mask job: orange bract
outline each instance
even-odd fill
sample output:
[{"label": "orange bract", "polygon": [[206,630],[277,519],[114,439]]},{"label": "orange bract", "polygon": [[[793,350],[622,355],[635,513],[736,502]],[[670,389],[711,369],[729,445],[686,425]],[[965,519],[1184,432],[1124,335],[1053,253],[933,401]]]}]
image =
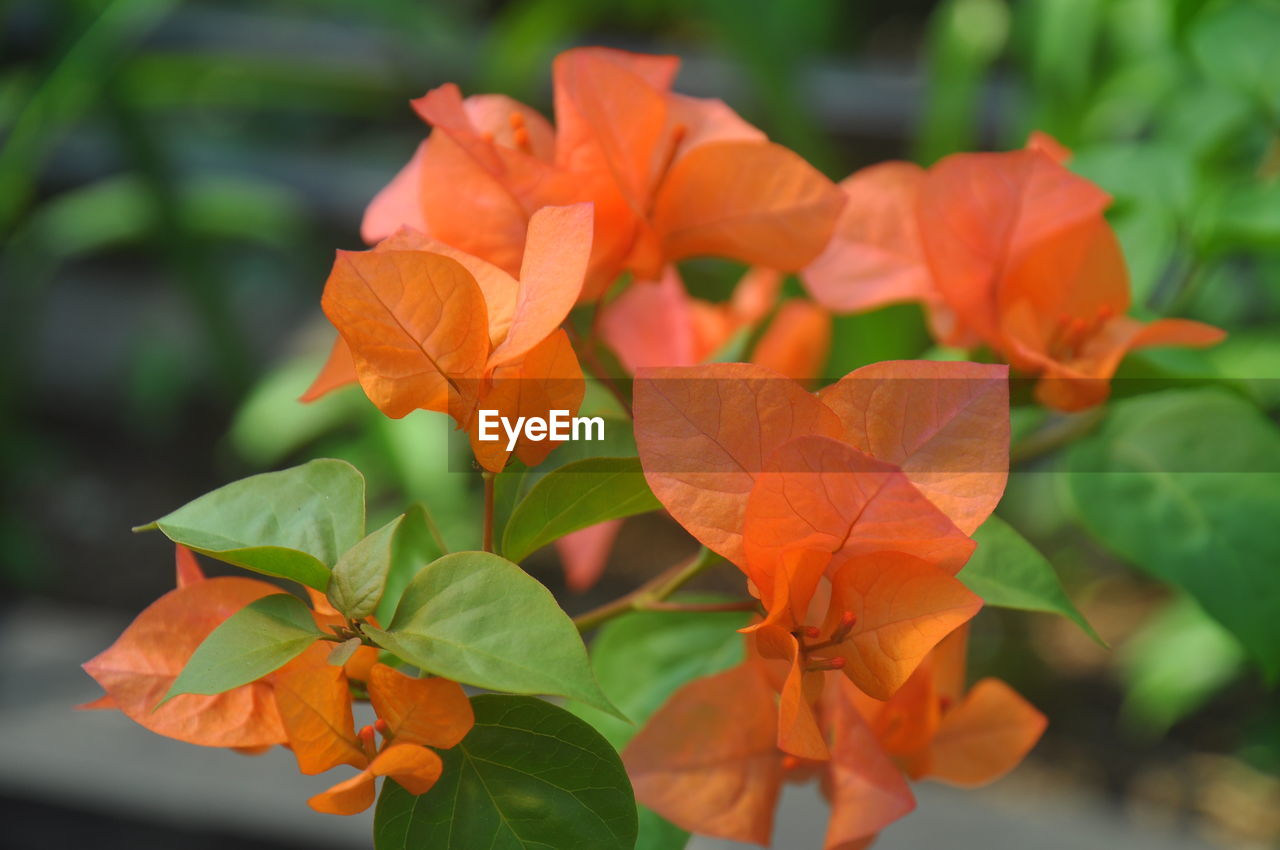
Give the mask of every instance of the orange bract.
[{"label": "orange bract", "polygon": [[461,686],[452,681],[439,678],[411,678],[381,663],[372,668],[368,684],[369,697],[378,716],[388,724],[388,736],[397,741],[444,748],[452,748],[469,732],[475,721],[471,705]]},{"label": "orange bract", "polygon": [[142,612],[112,646],[85,664],[84,668],[107,692],[114,706],[134,721],[156,733],[200,745],[222,747],[262,747],[284,742],[286,737],[270,686],[259,681],[213,696],[187,694],[178,696],[156,708],[202,640],[228,617],[255,600],[280,591],[273,584],[235,576],[194,581],[167,593]]},{"label": "orange bract", "polygon": [[562,53],[554,62],[555,131],[535,110],[494,94],[462,99],[455,85],[441,86],[413,103],[418,112],[435,129],[403,170],[365,212],[364,235],[370,242],[386,237],[403,223],[515,273],[523,257],[526,221],[541,207],[589,201],[595,206],[595,235],[583,298],[594,299],[625,269],[642,279],[657,278],[668,262],[695,254],[718,254],[783,269],[795,269],[810,261],[825,245],[844,198],[832,183],[790,151],[773,144],[719,101],[686,97],[670,91],[680,60],[669,56],[646,56],[602,48],[579,48]]},{"label": "orange bract", "polygon": [[1152,345],[1212,345],[1223,333],[1202,323],[1166,319],[1146,326],[1124,315],[1130,308],[1129,282],[1122,252],[1103,213],[1110,199],[1100,188],[1062,166],[1069,153],[1049,137],[1038,133],[1023,151],[954,154],[923,173],[906,163],[886,163],[855,174],[843,184],[849,203],[831,244],[803,275],[815,298],[829,308],[846,312],[870,309],[892,301],[917,300],[928,306],[935,336],[948,345],[970,347],[981,343],[991,347],[1019,370],[1042,378],[1037,392],[1042,403],[1069,411],[1097,404],[1108,396],[1110,379],[1127,351]]},{"label": "orange bract", "polygon": [[[370,399],[387,415],[398,418],[418,408],[446,412],[475,437],[477,408],[495,409],[505,417],[546,416],[552,408],[576,412],[584,390],[580,366],[560,326],[579,296],[590,250],[592,212],[589,206],[544,207],[529,219],[527,244],[519,280],[485,261],[411,230],[400,230],[368,252],[340,253],[321,302],[341,335],[327,365],[304,399],[314,398],[339,385],[348,375],[347,360]],[[509,456],[504,442],[473,442],[478,459],[491,471],[501,471]],[[515,451],[530,464],[540,462],[555,444],[521,440]]]}]

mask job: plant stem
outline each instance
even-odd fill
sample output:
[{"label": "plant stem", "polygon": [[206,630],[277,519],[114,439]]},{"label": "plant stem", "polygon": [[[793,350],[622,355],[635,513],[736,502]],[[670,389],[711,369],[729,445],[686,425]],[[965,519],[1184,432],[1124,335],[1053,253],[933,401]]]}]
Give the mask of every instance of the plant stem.
[{"label": "plant stem", "polygon": [[654,601],[646,604],[644,610],[650,611],[673,612],[730,612],[747,611],[759,613],[762,611],[760,601],[753,598],[733,601],[701,603],[686,603],[666,601]]},{"label": "plant stem", "polygon": [[1101,422],[1105,414],[1104,407],[1100,405],[1093,409],[1051,421],[1011,447],[1010,460],[1010,467],[1038,458],[1066,445],[1085,435]]},{"label": "plant stem", "polygon": [[494,553],[494,525],[495,477],[493,473],[486,470],[481,473],[484,484],[484,504],[482,549],[486,552]]},{"label": "plant stem", "polygon": [[[633,591],[615,600],[573,619],[580,632],[592,629],[617,616],[631,611],[648,610],[692,610],[685,606],[673,608],[662,605],[663,601],[710,567],[723,562],[724,558],[703,547],[694,558],[671,567]],[[699,610],[746,610],[737,608],[727,609],[723,608],[709,609],[703,608]]]},{"label": "plant stem", "polygon": [[622,392],[596,353],[595,326],[598,322],[599,310],[597,305],[593,326],[592,336],[584,338],[574,330],[571,324],[566,323],[565,327],[576,347],[581,358],[591,376],[597,379],[615,399],[626,416],[633,419],[631,403]]}]

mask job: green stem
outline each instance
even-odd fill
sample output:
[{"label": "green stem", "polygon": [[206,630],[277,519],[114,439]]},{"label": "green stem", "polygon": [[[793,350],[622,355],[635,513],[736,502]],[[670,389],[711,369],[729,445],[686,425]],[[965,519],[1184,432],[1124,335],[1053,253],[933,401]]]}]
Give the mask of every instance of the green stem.
[{"label": "green stem", "polygon": [[[673,566],[630,593],[575,618],[574,622],[581,633],[597,627],[619,615],[633,611],[650,610],[689,610],[683,607],[676,609],[663,604],[666,599],[709,568],[724,561],[722,557],[704,547],[694,558]],[[718,610],[745,610],[735,608]]]},{"label": "green stem", "polygon": [[1084,436],[1095,428],[1105,416],[1105,409],[1101,405],[1090,410],[1053,420],[1013,446],[1010,453],[1010,463],[1011,467],[1036,459],[1065,446]]},{"label": "green stem", "polygon": [[482,477],[484,484],[484,503],[482,547],[484,552],[494,552],[494,540],[495,486],[495,475],[487,470],[482,472]]}]

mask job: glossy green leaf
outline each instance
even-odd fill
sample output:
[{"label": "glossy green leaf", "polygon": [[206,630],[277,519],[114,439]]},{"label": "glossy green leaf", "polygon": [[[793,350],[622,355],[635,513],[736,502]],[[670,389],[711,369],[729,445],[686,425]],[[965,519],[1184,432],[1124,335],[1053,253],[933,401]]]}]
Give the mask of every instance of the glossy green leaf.
[{"label": "glossy green leaf", "polygon": [[447,553],[439,532],[429,512],[421,504],[414,504],[406,511],[395,533],[392,548],[392,558],[384,589],[376,610],[378,621],[385,623],[391,620],[405,588],[420,569]]},{"label": "glossy green leaf", "polygon": [[1221,626],[1205,614],[1198,604],[1186,597],[1179,597],[1142,625],[1121,649],[1119,657],[1126,693],[1121,715],[1138,733],[1148,737],[1162,735],[1171,725],[1194,711],[1239,675],[1245,659],[1239,643]]},{"label": "glossy green leaf", "polygon": [[973,555],[957,577],[989,605],[1014,609],[1058,614],[1071,620],[1100,645],[1106,645],[1068,597],[1050,562],[1015,529],[997,516],[992,515],[972,536],[978,545]]},{"label": "glossy green leaf", "polygon": [[637,812],[631,787],[618,754],[600,734],[565,710],[533,697],[483,695],[472,698],[476,725],[457,746],[439,753],[445,765],[441,778],[429,792],[416,798],[391,780],[385,783],[377,805],[374,826],[374,850],[477,850],[548,850],[552,848],[586,848],[593,850],[632,850],[637,837]]},{"label": "glossy green leaf", "polygon": [[659,509],[661,505],[651,492],[643,475],[638,458],[594,458],[568,464],[545,475],[515,507],[506,526],[502,546],[504,554],[513,561],[519,562],[539,548],[569,533],[605,521]]},{"label": "glossy green leaf", "polygon": [[[592,667],[604,693],[633,723],[625,723],[592,708],[574,704],[569,708],[588,721],[621,751],[649,717],[677,690],[687,682],[728,669],[742,660],[744,637],[736,631],[747,624],[749,615],[739,612],[632,612],[610,621],[599,629],[590,646]],[[690,601],[692,597],[677,597],[676,601]],[[692,598],[696,601],[716,601],[703,598]]]},{"label": "glossy green leaf", "polygon": [[405,517],[403,514],[367,536],[341,556],[333,569],[328,591],[328,598],[337,609],[351,619],[362,619],[374,613],[383,594],[393,561],[394,539]]},{"label": "glossy green leaf", "polygon": [[1152,394],[1117,403],[1097,434],[1076,446],[1070,455],[1071,487],[1076,507],[1088,528],[1106,545],[1155,576],[1183,588],[1240,641],[1272,682],[1280,677],[1280,620],[1276,616],[1276,602],[1280,597],[1280,536],[1274,532],[1280,525],[1280,430],[1247,401],[1221,389],[1205,388]]},{"label": "glossy green leaf", "polygon": [[392,621],[385,631],[368,626],[364,629],[379,645],[424,670],[466,684],[508,693],[558,695],[578,700],[616,715],[617,711],[597,685],[579,632],[548,590],[516,565],[485,551],[448,554],[420,570],[404,591]]},{"label": "glossy green leaf", "polygon": [[326,591],[332,566],[364,536],[364,478],[353,466],[341,460],[319,459],[290,469],[251,476],[218,489],[137,530],[157,528],[170,539],[211,557],[269,575],[291,579],[321,591]]},{"label": "glossy green leaf", "polygon": [[218,694],[257,680],[273,672],[300,654],[322,636],[309,607],[295,596],[281,593],[267,596],[250,603],[214,629],[197,648],[167,693],[164,701],[181,694]]}]

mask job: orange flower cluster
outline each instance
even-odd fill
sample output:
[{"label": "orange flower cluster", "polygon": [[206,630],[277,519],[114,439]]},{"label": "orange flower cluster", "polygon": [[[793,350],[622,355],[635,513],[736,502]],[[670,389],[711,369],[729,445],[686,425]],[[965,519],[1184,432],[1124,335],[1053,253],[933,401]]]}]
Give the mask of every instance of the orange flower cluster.
[{"label": "orange flower cluster", "polygon": [[858,848],[914,805],[902,774],[975,785],[1012,768],[1039,738],[1044,718],[1003,684],[989,680],[963,693],[963,629],[982,601],[955,578],[975,547],[968,535],[988,517],[1005,489],[1009,441],[1007,368],[967,363],[885,362],[855,371],[815,396],[776,373],[747,363],[641,370],[636,387],[636,439],[650,486],[672,516],[700,541],[741,568],[766,615],[751,626],[747,660],[738,668],[685,686],[651,720],[624,753],[639,799],[678,825],[702,833],[767,844],[782,779],[819,773],[834,809],[826,847]]},{"label": "orange flower cluster", "polygon": [[1111,199],[1100,188],[1063,166],[1069,153],[1049,137],[1036,134],[1027,149],[1003,153],[967,153],[948,156],[927,170],[906,162],[885,162],[854,173],[841,184],[848,200],[830,245],[802,274],[811,293],[822,305],[839,312],[857,312],[900,301],[920,301],[928,307],[934,336],[944,344],[967,348],[984,343],[1022,373],[1039,377],[1038,396],[1045,405],[1068,411],[1094,406],[1107,398],[1110,380],[1127,351],[1156,345],[1210,346],[1224,338],[1220,330],[1189,320],[1165,319],[1146,324],[1127,316],[1131,303],[1127,269],[1117,238],[1103,214]]},{"label": "orange flower cluster", "polygon": [[371,204],[364,219],[363,238],[375,243],[407,225],[514,274],[520,266],[528,220],[540,208],[591,201],[595,210],[594,237],[583,299],[596,299],[626,270],[642,281],[658,278],[667,264],[690,256],[715,254],[774,269],[795,270],[810,262],[825,245],[844,199],[833,184],[794,153],[772,143],[719,100],[687,97],[670,90],[679,65],[678,57],[640,55],[602,48],[578,48],[560,54],[553,65],[555,128],[533,109],[498,94],[462,98],[456,86],[445,84],[412,103],[421,118],[434,128],[410,162]]},{"label": "orange flower cluster", "polygon": [[[375,798],[375,777],[388,775],[413,793],[425,793],[441,775],[441,758],[428,747],[449,748],[460,742],[473,725],[472,706],[459,684],[440,678],[415,679],[379,662],[376,649],[362,645],[341,663],[330,663],[335,644],[321,641],[265,678],[213,696],[186,694],[161,702],[197,647],[223,621],[252,602],[282,591],[269,583],[242,577],[205,578],[191,551],[177,548],[177,586],[142,612],[113,645],[83,666],[107,693],[84,708],[117,709],[152,732],[194,744],[230,748],[246,754],[258,754],[278,744],[291,749],[303,774],[318,774],[340,765],[350,765],[362,771],[308,801],[317,811],[350,815],[367,809]],[[355,730],[352,683],[362,684],[378,718],[375,724]],[[313,615],[321,629],[344,622],[322,595],[312,591]]]}]

